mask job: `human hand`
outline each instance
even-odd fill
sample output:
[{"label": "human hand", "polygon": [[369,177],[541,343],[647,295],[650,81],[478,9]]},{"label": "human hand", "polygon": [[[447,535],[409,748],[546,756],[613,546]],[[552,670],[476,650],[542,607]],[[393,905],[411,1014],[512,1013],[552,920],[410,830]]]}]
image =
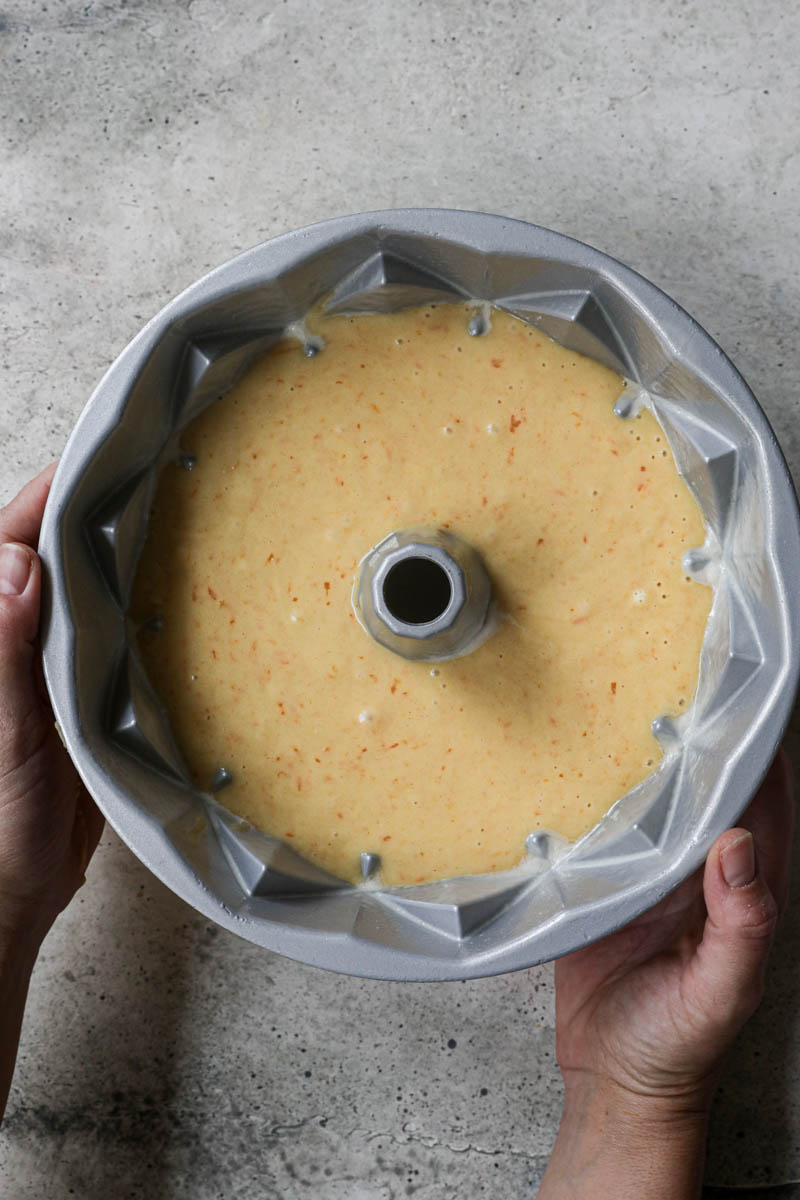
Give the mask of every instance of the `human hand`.
[{"label": "human hand", "polygon": [[38,638],[40,613],[41,565],[34,550],[54,469],[52,465],[26,486],[0,513],[0,937],[23,939],[37,947],[59,912],[66,906],[82,882],[87,865],[98,842],[104,822],[79,778],[56,732],[41,672]]},{"label": "human hand", "polygon": [[708,1110],[727,1046],[761,1001],[766,963],[779,913],[786,904],[794,814],[792,775],[788,760],[781,750],[739,826],[716,839],[704,867],[649,912],[609,937],[556,962],[556,1049],[565,1084],[564,1115],[540,1196],[592,1195],[597,1200],[605,1196],[684,1197],[700,1193]]},{"label": "human hand", "polygon": [[782,751],[739,825],[716,840],[702,869],[654,908],[612,936],[560,960],[555,969],[557,1003],[557,1056],[568,1087],[587,1072],[638,1095],[695,1100],[712,1092],[725,1049],[761,1000],[765,967],[777,919],[786,902],[794,812],[791,769]]}]

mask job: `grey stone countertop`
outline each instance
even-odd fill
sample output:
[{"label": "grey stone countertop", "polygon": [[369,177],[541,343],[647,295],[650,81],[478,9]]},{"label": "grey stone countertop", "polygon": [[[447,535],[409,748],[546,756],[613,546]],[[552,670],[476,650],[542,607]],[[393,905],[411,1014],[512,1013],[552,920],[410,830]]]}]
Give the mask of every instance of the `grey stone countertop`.
[{"label": "grey stone countertop", "polygon": [[[7,0],[0,13],[2,344],[0,501],[59,452],[97,379],[133,334],[177,291],[239,250],[279,232],[340,213],[412,205],[482,209],[527,219],[578,237],[624,260],[672,294],[723,346],[752,385],[800,478],[800,243],[798,239],[800,23],[784,0],[745,4],[576,2],[568,6],[510,0],[231,0]],[[462,984],[400,985],[337,977],[281,959],[211,927],[157,882],[112,834],[106,834],[80,895],[49,936],[36,970],[0,1154],[2,1196],[36,1199],[303,1197],[336,1200],[533,1195],[557,1127],[562,1090],[554,1055],[552,968]],[[753,1187],[800,1177],[800,963],[797,895],[773,956],[765,1002],[736,1045],[714,1109],[708,1183]],[[789,750],[800,761],[796,719]]]}]

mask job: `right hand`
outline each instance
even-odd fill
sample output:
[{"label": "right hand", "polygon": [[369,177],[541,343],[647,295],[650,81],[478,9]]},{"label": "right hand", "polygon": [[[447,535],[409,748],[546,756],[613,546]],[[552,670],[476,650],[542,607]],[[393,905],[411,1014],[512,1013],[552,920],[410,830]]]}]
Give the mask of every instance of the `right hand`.
[{"label": "right hand", "polygon": [[792,774],[786,754],[781,751],[738,827],[721,835],[711,848],[704,868],[651,910],[612,936],[559,960],[555,967],[557,1055],[568,1092],[587,1083],[615,1086],[632,1097],[665,1098],[696,1104],[710,1101],[725,1050],[761,1000],[767,959],[778,915],[786,904],[794,813]]}]

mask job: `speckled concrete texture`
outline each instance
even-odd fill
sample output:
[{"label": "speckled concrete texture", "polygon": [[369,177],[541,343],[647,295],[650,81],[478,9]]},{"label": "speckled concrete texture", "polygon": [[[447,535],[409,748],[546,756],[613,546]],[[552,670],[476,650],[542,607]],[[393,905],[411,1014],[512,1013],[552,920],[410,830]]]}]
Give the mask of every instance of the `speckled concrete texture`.
[{"label": "speckled concrete texture", "polygon": [[[93,386],[131,335],[178,290],[237,251],[284,230],[336,214],[405,205],[476,208],[531,220],[588,241],[629,263],[673,295],[722,343],[755,389],[800,479],[800,243],[797,236],[800,22],[789,4],[575,2],[568,6],[508,0],[301,0],[227,3],[210,0],[15,0],[0,6],[0,253],[3,267],[0,501],[59,451]],[[127,1198],[385,1200],[534,1194],[555,1132],[562,1095],[554,1055],[551,969],[466,984],[390,985],[335,977],[274,957],[209,926],[155,881],[112,835],[106,836],[78,900],[58,923],[37,967],[7,1121],[0,1139],[0,1192],[14,1200]],[[713,1184],[755,1184],[800,1177],[800,965],[798,888],[773,961],[765,1005],[740,1039],[716,1105],[707,1174]],[[796,721],[790,749],[800,762]]]}]

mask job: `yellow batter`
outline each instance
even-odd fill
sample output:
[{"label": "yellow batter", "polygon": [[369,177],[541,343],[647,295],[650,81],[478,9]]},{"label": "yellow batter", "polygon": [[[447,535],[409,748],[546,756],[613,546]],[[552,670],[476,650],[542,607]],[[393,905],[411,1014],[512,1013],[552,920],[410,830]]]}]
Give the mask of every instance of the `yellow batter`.
[{"label": "yellow batter", "polygon": [[[692,703],[711,592],[682,573],[682,554],[705,539],[700,511],[678,474],[661,428],[649,413],[624,421],[611,411],[623,388],[619,375],[554,343],[532,326],[496,311],[487,337],[468,337],[470,309],[458,305],[313,321],[326,347],[310,359],[295,340],[286,340],[186,429],[180,444],[198,460],[192,472],[171,464],[162,476],[135,588],[133,616],[163,616],[163,632],[141,635],[143,658],[198,785],[207,788],[220,765],[234,778],[220,798],[228,807],[340,877],[357,881],[362,850],[380,854],[384,884],[399,885],[512,867],[524,856],[526,835],[540,827],[574,839],[592,827],[615,801],[654,770],[661,752],[649,726],[656,715],[679,713]],[[408,661],[373,643],[354,617],[350,595],[361,557],[391,531],[424,525],[442,525],[479,549],[505,619],[490,639],[464,658],[434,664]]]}]

